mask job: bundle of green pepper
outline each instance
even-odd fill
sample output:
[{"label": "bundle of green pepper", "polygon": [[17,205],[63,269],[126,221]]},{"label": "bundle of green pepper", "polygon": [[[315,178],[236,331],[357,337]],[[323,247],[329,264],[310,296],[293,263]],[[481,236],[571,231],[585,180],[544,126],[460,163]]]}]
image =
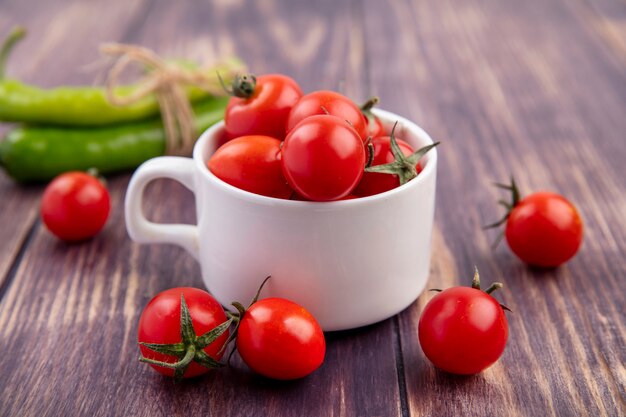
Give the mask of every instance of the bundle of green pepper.
[{"label": "bundle of green pepper", "polygon": [[[0,50],[0,121],[19,123],[0,144],[0,164],[9,175],[19,182],[38,182],[47,181],[64,172],[94,168],[103,174],[132,169],[148,159],[165,154],[166,147],[166,134],[160,118],[158,101],[153,95],[147,96],[136,102],[122,107],[113,105],[108,102],[104,88],[92,87],[62,87],[45,90],[3,77],[7,58],[14,44],[25,35],[21,28],[12,31]],[[201,132],[223,118],[228,98],[212,96],[200,88],[189,86],[184,89],[194,109],[196,131]],[[115,95],[123,96],[133,91],[133,86],[116,87]]]}]

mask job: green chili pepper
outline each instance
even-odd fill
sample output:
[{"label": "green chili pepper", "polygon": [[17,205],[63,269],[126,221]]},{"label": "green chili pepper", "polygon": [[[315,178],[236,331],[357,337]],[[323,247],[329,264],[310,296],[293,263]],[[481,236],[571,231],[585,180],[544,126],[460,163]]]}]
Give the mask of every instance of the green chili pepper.
[{"label": "green chili pepper", "polygon": [[[132,169],[151,158],[163,155],[165,151],[166,137],[162,122],[158,119],[131,124],[124,124],[98,128],[80,128],[29,126],[18,127],[8,133],[4,141],[0,143],[0,164],[12,178],[22,183],[47,181],[64,172],[94,168],[103,174]],[[219,97],[205,100],[194,105],[196,128],[199,133],[223,118],[228,98]]]},{"label": "green chili pepper", "polygon": [[[71,87],[67,86],[48,89],[44,89],[24,84],[16,80],[4,78],[4,70],[7,58],[12,48],[25,34],[24,28],[16,28],[10,34],[0,49],[0,121],[77,126],[97,126],[148,119],[159,114],[159,104],[153,93],[131,104],[124,106],[116,106],[108,102],[104,88],[94,87]],[[192,103],[210,96],[207,92],[195,86],[185,86],[185,92]],[[239,64],[239,60],[233,59],[219,67],[215,67],[211,70],[226,73]],[[134,92],[135,86],[120,86],[115,89],[115,95],[122,97]],[[190,64],[177,62],[178,65],[188,68]]]}]

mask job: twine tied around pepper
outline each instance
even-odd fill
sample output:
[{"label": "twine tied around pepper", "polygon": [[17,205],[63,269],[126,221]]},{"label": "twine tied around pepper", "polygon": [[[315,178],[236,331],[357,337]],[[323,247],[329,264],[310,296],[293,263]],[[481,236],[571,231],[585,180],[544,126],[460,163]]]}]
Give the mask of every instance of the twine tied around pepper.
[{"label": "twine tied around pepper", "polygon": [[[166,134],[166,155],[190,155],[198,134],[195,124],[195,118],[192,106],[183,87],[190,85],[198,87],[213,95],[220,96],[227,94],[219,78],[232,78],[235,74],[244,70],[243,64],[233,59],[212,66],[213,72],[206,68],[188,69],[167,62],[150,49],[135,45],[112,43],[108,43],[101,46],[101,53],[115,59],[106,79],[105,86],[107,98],[112,104],[120,106],[128,105],[138,101],[150,94],[154,93],[159,104],[161,116]],[[119,85],[118,80],[121,74],[131,65],[139,65],[148,70],[146,75],[141,79],[132,93],[122,96],[115,94],[115,88]]]}]

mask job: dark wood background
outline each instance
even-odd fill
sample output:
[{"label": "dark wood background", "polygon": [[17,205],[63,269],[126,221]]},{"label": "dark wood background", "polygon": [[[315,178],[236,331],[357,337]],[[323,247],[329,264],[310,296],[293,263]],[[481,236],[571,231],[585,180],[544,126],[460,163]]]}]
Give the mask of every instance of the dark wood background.
[{"label": "dark wood background", "polygon": [[[327,335],[328,349],[324,367],[306,379],[289,383],[274,382],[252,375],[236,356],[233,367],[177,386],[137,362],[136,331],[140,310],[157,292],[178,285],[202,286],[197,264],[180,249],[170,246],[138,246],[126,236],[122,201],[130,175],[110,177],[113,213],[104,231],[91,241],[68,246],[48,234],[37,216],[41,186],[20,187],[0,173],[0,416],[9,416],[453,416],[626,416],[625,280],[626,269],[626,3],[622,0],[440,0],[434,1],[318,0],[279,1],[61,0],[38,1],[0,0],[0,35],[16,24],[25,24],[31,32],[9,62],[9,75],[44,86],[91,83],[96,75],[84,66],[98,59],[97,46],[106,40],[144,44],[167,56],[208,60],[226,54],[238,54],[256,73],[283,72],[297,79],[306,91],[323,88],[338,89],[359,101],[375,93],[381,97],[383,107],[416,121],[441,142],[434,246],[429,288],[468,284],[475,264],[486,282],[501,280],[506,286],[497,297],[511,308],[509,345],[499,363],[474,377],[454,377],[433,369],[420,350],[416,330],[421,309],[432,295],[426,294],[400,315],[366,328]],[[513,173],[524,193],[545,188],[563,193],[579,207],[586,225],[583,248],[572,261],[554,270],[528,269],[503,246],[494,252],[489,247],[495,234],[482,232],[481,226],[501,216],[495,202],[501,195],[490,183],[505,180]],[[176,183],[162,180],[150,187],[148,199],[168,195],[167,203],[149,205],[152,220],[194,222],[193,196]]]}]

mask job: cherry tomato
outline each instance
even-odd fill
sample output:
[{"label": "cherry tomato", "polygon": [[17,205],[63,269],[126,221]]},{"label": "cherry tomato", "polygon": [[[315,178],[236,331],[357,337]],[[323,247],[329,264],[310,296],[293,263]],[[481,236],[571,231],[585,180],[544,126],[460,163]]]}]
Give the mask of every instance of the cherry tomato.
[{"label": "cherry tomato", "polygon": [[537,192],[522,199],[514,206],[509,215],[506,224],[505,234],[507,242],[512,251],[523,261],[528,264],[541,267],[555,267],[565,262],[574,256],[581,245],[583,236],[583,224],[580,216],[575,207],[561,195],[550,192]]},{"label": "cherry tomato", "polygon": [[[466,375],[479,373],[497,361],[503,353],[508,337],[508,324],[503,308],[494,297],[487,293],[493,290],[481,291],[479,285],[471,287],[455,287],[442,291],[429,301],[421,315],[418,326],[419,341],[426,357],[437,367],[449,373]],[[478,272],[476,272],[474,283],[478,282]]]},{"label": "cherry tomato", "polygon": [[382,122],[378,117],[374,116],[373,116],[371,120],[368,120],[369,136],[374,138],[385,135],[385,131]]},{"label": "cherry tomato", "polygon": [[274,379],[287,380],[301,378],[315,371],[323,362],[326,348],[324,335],[320,326],[313,316],[301,306],[288,300],[280,298],[267,298],[252,304],[244,314],[239,325],[236,345],[239,353],[245,363],[254,371],[260,374]]},{"label": "cherry tomato", "polygon": [[364,146],[357,132],[345,121],[337,117],[329,115],[315,115],[305,119],[290,131],[283,144],[282,151],[282,166],[284,174],[289,184],[294,190],[307,199],[315,201],[327,201],[339,199],[351,193],[362,177],[365,163],[365,153]]},{"label": "cherry tomato", "polygon": [[368,123],[360,108],[351,99],[333,91],[320,90],[303,96],[293,107],[289,115],[287,123],[287,134],[293,129],[303,120],[313,115],[319,115],[330,114],[348,122],[356,131],[363,142],[368,138]]},{"label": "cherry tomato", "polygon": [[[188,287],[181,287],[167,290],[160,293],[152,299],[144,309],[139,322],[138,339],[142,356],[150,360],[173,364],[179,361],[192,343],[185,344],[182,355],[176,356],[160,353],[140,343],[158,344],[165,346],[180,345],[183,340],[181,333],[181,305],[183,296],[191,318],[192,328],[197,338],[201,336],[227,321],[226,315],[220,304],[207,292],[199,289]],[[222,355],[220,351],[229,336],[227,330],[213,342],[201,350],[214,360],[219,360]],[[194,358],[184,369],[183,378],[193,377],[209,372],[209,368],[202,365]],[[176,370],[150,363],[155,370],[163,375],[174,376]]]},{"label": "cherry tomato", "polygon": [[[383,173],[365,172],[360,182],[354,192],[354,194],[363,197],[378,194],[396,188],[401,184],[398,176]],[[388,135],[381,137],[376,137],[370,141],[374,150],[372,165],[380,165],[394,162],[395,158],[392,152],[390,138]],[[414,151],[410,145],[401,139],[396,139],[399,146],[402,152],[405,156],[410,156]],[[421,167],[418,162],[415,166],[417,173],[421,172]]]},{"label": "cherry tomato", "polygon": [[501,188],[511,191],[512,195],[512,203],[506,203],[507,212],[501,220],[486,228],[497,227],[506,222],[505,237],[510,248],[522,261],[530,265],[541,267],[555,267],[565,262],[574,256],[582,244],[583,234],[583,222],[574,205],[561,195],[551,192],[536,192],[524,198],[520,198],[520,194],[513,178],[510,185],[496,184]]},{"label": "cherry tomato", "polygon": [[282,171],[280,149],[282,141],[268,136],[254,135],[239,137],[225,143],[212,155],[207,164],[211,172],[222,180],[238,188],[254,193],[271,197],[288,199],[294,191],[289,187]]},{"label": "cherry tomato", "polygon": [[269,74],[257,77],[250,75],[246,75],[236,78],[233,85],[233,95],[228,103],[224,118],[227,135],[231,138],[247,135],[267,135],[281,140],[285,137],[287,119],[292,107],[302,96],[302,92],[299,86],[292,78],[278,74]]},{"label": "cherry tomato", "polygon": [[92,237],[98,233],[106,223],[110,210],[110,196],[105,186],[96,178],[84,172],[68,172],[57,177],[47,186],[42,197],[41,210],[41,216],[44,223],[49,230],[60,239],[68,241],[77,241]]}]

